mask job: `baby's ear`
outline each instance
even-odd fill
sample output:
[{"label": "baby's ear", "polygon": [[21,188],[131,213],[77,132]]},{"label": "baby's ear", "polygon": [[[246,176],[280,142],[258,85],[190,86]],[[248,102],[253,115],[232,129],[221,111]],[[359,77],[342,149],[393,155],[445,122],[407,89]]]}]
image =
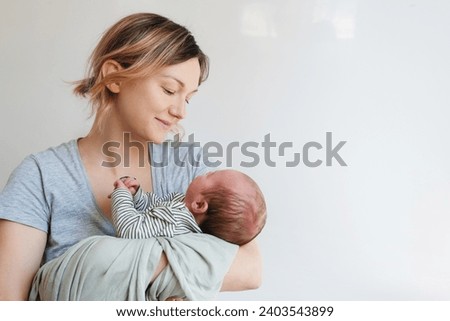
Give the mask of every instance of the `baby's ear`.
[{"label": "baby's ear", "polygon": [[208,208],[208,204],[206,200],[196,200],[198,201],[193,201],[191,205],[191,212],[195,219],[198,225],[199,224],[200,225],[206,218]]},{"label": "baby's ear", "polygon": [[206,200],[194,200],[191,205],[191,208],[193,212],[193,214],[205,214],[208,208],[208,202],[207,204]]}]

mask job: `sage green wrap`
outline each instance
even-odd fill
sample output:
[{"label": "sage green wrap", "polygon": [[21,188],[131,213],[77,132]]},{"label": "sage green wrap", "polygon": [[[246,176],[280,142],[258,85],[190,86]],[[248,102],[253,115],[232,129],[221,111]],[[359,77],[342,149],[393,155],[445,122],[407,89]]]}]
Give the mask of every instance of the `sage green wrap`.
[{"label": "sage green wrap", "polygon": [[[170,238],[161,237],[145,239],[125,239],[108,236],[94,236],[81,241],[67,250],[64,254],[57,258],[48,262],[41,267],[34,278],[29,298],[31,300],[110,300],[114,301],[137,300],[164,300],[171,296],[177,296],[184,297],[188,300],[210,300],[215,298],[221,287],[223,279],[228,271],[239,247],[207,234],[190,233]],[[160,260],[163,250],[168,260],[168,265],[150,285],[150,281]]]}]

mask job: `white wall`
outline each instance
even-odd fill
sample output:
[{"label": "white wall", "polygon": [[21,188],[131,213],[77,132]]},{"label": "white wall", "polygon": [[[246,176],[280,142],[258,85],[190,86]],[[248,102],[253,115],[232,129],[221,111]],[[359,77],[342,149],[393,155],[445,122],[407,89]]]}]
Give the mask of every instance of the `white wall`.
[{"label": "white wall", "polygon": [[[297,153],[309,140],[325,144],[325,132],[332,132],[334,144],[347,141],[339,153],[348,166],[295,167],[285,167],[286,157],[276,157],[274,148],[271,155],[278,165],[273,168],[262,163],[254,168],[241,168],[257,180],[266,194],[269,211],[268,223],[260,238],[265,267],[264,284],[258,291],[222,294],[219,299],[292,300],[450,300],[450,166],[449,91],[450,75],[450,2],[442,0],[383,0],[181,1],[86,1],[2,1],[0,10],[1,150],[0,186],[4,185],[10,172],[25,155],[85,134],[90,126],[87,103],[72,96],[70,85],[64,82],[82,78],[88,56],[104,29],[124,15],[139,11],[149,11],[165,15],[190,28],[212,62],[210,78],[190,104],[185,127],[203,142],[218,141],[226,145],[231,142],[261,141],[268,132],[276,143],[292,142]],[[239,160],[249,160],[235,152],[233,166],[239,169]],[[323,156],[323,151],[311,153],[311,160]],[[260,146],[257,154],[265,155]]]}]

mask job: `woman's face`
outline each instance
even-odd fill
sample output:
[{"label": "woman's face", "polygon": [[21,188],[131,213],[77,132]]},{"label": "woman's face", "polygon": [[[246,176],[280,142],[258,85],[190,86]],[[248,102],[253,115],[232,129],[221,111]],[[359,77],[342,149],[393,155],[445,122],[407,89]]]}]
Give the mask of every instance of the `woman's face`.
[{"label": "woman's face", "polygon": [[121,84],[115,105],[124,132],[130,132],[134,138],[143,141],[159,143],[164,141],[168,133],[186,114],[186,105],[194,94],[197,92],[200,74],[200,66],[197,58],[193,58],[182,63],[161,68],[155,73],[147,78],[128,81]]}]

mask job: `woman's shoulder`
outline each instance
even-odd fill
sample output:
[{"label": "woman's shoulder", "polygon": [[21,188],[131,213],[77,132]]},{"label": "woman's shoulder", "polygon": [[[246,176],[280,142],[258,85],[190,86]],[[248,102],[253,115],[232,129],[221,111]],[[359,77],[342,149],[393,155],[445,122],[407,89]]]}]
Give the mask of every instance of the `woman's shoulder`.
[{"label": "woman's shoulder", "polygon": [[27,182],[35,182],[35,184],[43,184],[49,182],[49,181],[54,182],[58,179],[64,180],[69,176],[79,175],[83,173],[75,139],[56,146],[50,147],[44,150],[27,155],[18,166],[14,169],[9,178],[8,182],[12,183]]},{"label": "woman's shoulder", "polygon": [[19,165],[14,169],[9,178],[0,195],[0,218],[2,218],[29,225],[47,232],[50,218],[50,212],[52,199],[60,187],[64,187],[68,181],[66,178],[73,173],[71,167],[68,165],[70,157],[66,156],[72,154],[70,145],[74,143],[68,142],[55,147],[51,147],[46,150],[31,154],[25,157]]},{"label": "woman's shoulder", "polygon": [[29,154],[25,159],[33,159],[42,164],[46,164],[50,161],[60,161],[73,160],[78,158],[78,155],[76,139],[71,140],[55,146],[52,146],[44,150],[37,152]]}]

